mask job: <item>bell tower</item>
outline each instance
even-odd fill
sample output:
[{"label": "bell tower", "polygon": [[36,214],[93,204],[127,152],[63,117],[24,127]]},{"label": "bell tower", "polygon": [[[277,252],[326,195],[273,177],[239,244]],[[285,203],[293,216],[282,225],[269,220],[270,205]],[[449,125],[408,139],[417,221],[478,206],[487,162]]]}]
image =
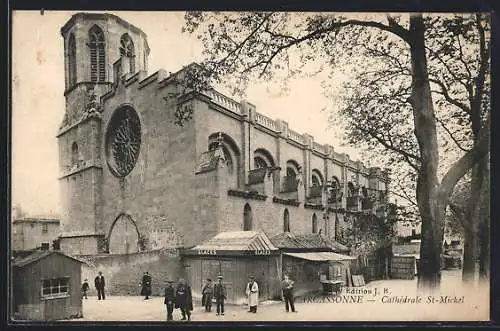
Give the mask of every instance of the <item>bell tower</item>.
[{"label": "bell tower", "polygon": [[[104,230],[102,226],[102,168],[105,157],[102,148],[105,128],[101,122],[101,115],[107,110],[102,108],[100,98],[111,89],[116,75],[130,77],[140,71],[147,71],[147,60],[149,53],[147,37],[143,31],[120,18],[111,14],[79,13],[72,16],[60,30],[64,41],[65,113],[57,136],[59,151],[60,181],[62,209],[60,248],[70,254],[94,254],[102,252],[106,246],[104,242]],[[114,72],[114,62],[121,60],[121,72]]]}]

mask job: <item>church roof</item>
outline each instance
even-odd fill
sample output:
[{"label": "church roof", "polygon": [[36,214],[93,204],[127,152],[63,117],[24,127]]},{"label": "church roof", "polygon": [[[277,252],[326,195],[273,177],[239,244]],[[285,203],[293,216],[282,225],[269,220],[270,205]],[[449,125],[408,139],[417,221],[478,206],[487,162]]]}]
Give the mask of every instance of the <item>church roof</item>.
[{"label": "church roof", "polygon": [[279,249],[274,246],[270,239],[266,236],[264,232],[258,231],[234,231],[230,232],[221,232],[211,239],[193,248],[195,250],[207,250],[230,251],[251,251],[260,250],[275,251]]},{"label": "church roof", "polygon": [[348,252],[349,248],[342,244],[332,239],[326,237],[320,234],[296,234],[288,232],[284,232],[272,237],[271,240],[274,245],[279,248],[286,249],[320,249],[331,250],[338,253],[341,252]]}]

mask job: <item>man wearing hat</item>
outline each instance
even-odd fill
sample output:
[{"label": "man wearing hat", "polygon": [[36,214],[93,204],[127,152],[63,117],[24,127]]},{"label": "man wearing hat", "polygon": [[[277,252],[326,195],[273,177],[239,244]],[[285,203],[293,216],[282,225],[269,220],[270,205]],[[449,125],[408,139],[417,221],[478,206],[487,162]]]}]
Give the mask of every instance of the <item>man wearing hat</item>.
[{"label": "man wearing hat", "polygon": [[256,313],[257,311],[258,302],[259,290],[257,282],[255,281],[255,277],[252,275],[249,276],[249,281],[246,288],[246,294],[248,298],[248,300],[249,312]]},{"label": "man wearing hat", "polygon": [[165,290],[165,295],[164,304],[166,305],[167,311],[167,321],[172,321],[173,319],[173,315],[172,315],[174,307],[175,299],[175,291],[173,287],[173,282],[170,278],[169,280],[168,278],[167,283]]},{"label": "man wearing hat", "polygon": [[217,315],[224,315],[224,300],[227,298],[226,293],[226,289],[224,284],[222,275],[218,275],[218,280],[214,287],[214,295],[216,300],[217,308]]}]

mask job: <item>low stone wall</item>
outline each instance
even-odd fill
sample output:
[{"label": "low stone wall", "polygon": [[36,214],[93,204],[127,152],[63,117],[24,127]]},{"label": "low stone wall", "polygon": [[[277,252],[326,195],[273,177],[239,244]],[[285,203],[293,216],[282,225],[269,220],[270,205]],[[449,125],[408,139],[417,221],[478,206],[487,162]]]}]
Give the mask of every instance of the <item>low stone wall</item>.
[{"label": "low stone wall", "polygon": [[152,278],[152,296],[163,295],[166,280],[169,277],[176,281],[183,276],[179,251],[175,249],[169,250],[160,250],[136,253],[132,254],[110,254],[90,256],[76,256],[87,263],[82,265],[82,280],[88,279],[90,287],[89,296],[98,295],[94,285],[94,279],[99,271],[102,271],[106,284],[105,291],[106,295],[114,295],[127,296],[140,295],[141,289],[139,285],[142,279],[143,273],[148,271]]}]

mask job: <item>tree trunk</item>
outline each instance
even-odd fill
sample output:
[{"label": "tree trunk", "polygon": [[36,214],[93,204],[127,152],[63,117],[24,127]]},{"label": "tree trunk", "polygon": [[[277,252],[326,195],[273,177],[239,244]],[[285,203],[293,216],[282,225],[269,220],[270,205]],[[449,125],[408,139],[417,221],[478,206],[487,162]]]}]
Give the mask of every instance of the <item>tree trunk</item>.
[{"label": "tree trunk", "polygon": [[475,268],[476,243],[476,235],[475,231],[471,228],[472,224],[467,224],[468,229],[464,229],[464,243],[463,248],[464,250],[463,259],[462,280],[465,282],[471,282],[474,280]]},{"label": "tree trunk", "polygon": [[490,217],[482,217],[479,230],[479,237],[481,245],[480,244],[479,265],[479,277],[481,281],[489,279],[490,263]]},{"label": "tree trunk", "polygon": [[410,18],[409,41],[411,53],[412,73],[412,91],[411,98],[413,111],[415,134],[419,145],[421,161],[421,166],[417,181],[417,201],[422,221],[422,237],[420,253],[420,270],[418,282],[420,288],[437,289],[440,282],[442,230],[443,212],[438,211],[441,204],[438,198],[438,191],[437,168],[439,159],[435,117],[428,75],[428,67],[426,55],[424,34],[425,30],[422,14],[412,14]]}]

